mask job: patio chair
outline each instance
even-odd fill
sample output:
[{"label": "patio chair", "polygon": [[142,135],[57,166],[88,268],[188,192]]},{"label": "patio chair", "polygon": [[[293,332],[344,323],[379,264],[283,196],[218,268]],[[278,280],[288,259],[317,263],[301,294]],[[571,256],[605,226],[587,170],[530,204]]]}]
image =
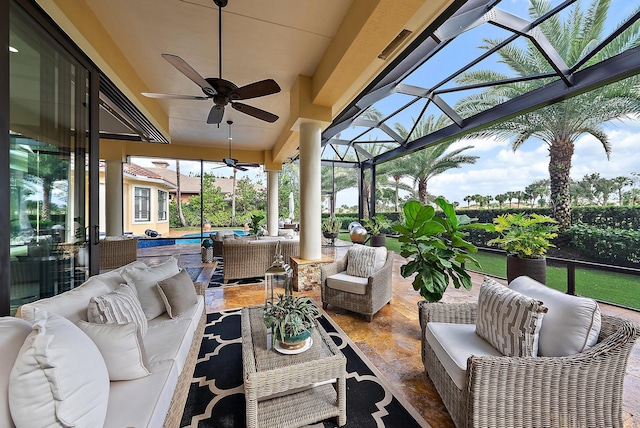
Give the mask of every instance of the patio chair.
[{"label": "patio chair", "polygon": [[385,304],[389,303],[392,297],[392,273],[394,252],[388,251],[383,246],[375,249],[379,253],[384,250],[386,257],[377,255],[376,269],[368,277],[348,275],[349,256],[353,256],[351,250],[340,259],[321,266],[321,296],[324,309],[331,305],[364,315],[367,321],[371,322],[374,314],[378,312]]}]

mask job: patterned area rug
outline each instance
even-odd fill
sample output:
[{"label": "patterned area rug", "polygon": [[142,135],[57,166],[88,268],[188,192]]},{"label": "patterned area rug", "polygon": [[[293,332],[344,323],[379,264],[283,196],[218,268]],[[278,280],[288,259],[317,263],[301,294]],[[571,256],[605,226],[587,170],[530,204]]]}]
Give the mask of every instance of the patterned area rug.
[{"label": "patterned area rug", "polygon": [[208,288],[224,288],[234,286],[254,284],[264,283],[264,277],[246,278],[231,281],[227,283],[223,283],[224,262],[222,258],[215,257],[215,260],[217,263],[213,274],[209,283]]},{"label": "patterned area rug", "polygon": [[[222,428],[245,427],[245,402],[243,388],[242,355],[241,346],[241,314],[240,309],[212,313],[207,315],[207,325],[194,375],[180,427],[211,427]],[[408,428],[429,426],[413,407],[398,397],[394,389],[338,326],[321,310],[320,323],[347,358],[347,423],[344,427],[355,428],[382,427],[395,427]],[[333,428],[337,426],[335,417],[312,426],[326,428]]]}]

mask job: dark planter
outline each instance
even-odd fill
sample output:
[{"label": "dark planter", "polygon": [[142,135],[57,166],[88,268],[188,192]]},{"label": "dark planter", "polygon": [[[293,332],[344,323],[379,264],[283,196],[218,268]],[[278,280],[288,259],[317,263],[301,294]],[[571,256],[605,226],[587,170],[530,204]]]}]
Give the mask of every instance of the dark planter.
[{"label": "dark planter", "polygon": [[521,258],[511,255],[507,255],[507,280],[509,283],[514,279],[520,276],[526,275],[543,284],[546,284],[546,258],[540,258],[535,259],[527,258]]},{"label": "dark planter", "polygon": [[370,246],[373,247],[382,247],[386,246],[386,235],[380,234],[382,235],[371,235],[370,240]]}]

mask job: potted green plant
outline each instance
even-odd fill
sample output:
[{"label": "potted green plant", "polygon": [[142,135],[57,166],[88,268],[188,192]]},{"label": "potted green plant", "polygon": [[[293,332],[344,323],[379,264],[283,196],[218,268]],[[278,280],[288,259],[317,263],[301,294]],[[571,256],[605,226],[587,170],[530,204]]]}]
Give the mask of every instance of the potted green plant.
[{"label": "potted green plant", "polygon": [[498,216],[494,220],[495,227],[498,237],[489,241],[488,245],[496,245],[507,251],[507,281],[510,282],[519,276],[526,275],[542,283],[546,283],[546,253],[549,248],[554,246],[550,241],[557,236],[558,227],[557,221],[550,217],[545,215],[521,213],[514,214],[510,213]]},{"label": "potted green plant", "polygon": [[332,215],[325,219],[322,223],[321,227],[323,235],[326,239],[331,239],[332,243],[337,238],[342,222],[341,220]]},{"label": "potted green plant", "polygon": [[413,286],[428,302],[440,301],[451,279],[456,289],[463,285],[467,290],[471,289],[471,278],[464,268],[467,263],[479,264],[470,254],[477,252],[477,248],[465,239],[468,229],[479,228],[491,231],[495,228],[492,224],[477,223],[477,219],[473,219],[465,215],[457,215],[453,206],[440,196],[434,203],[443,210],[444,215],[440,218],[432,206],[424,205],[417,201],[408,201],[403,208],[405,218],[403,223],[396,224],[394,228],[400,235],[398,239],[401,244],[401,255],[409,260],[401,268],[401,275],[406,278],[414,275]]},{"label": "potted green plant", "polygon": [[261,227],[261,223],[265,216],[261,214],[255,214],[251,216],[251,221],[249,225],[249,227],[251,231],[251,233],[257,237],[260,232]]},{"label": "potted green plant", "polygon": [[363,222],[365,227],[369,232],[371,236],[370,241],[370,245],[373,247],[379,247],[386,246],[386,236],[384,232],[391,227],[391,222],[384,216],[380,214],[373,217],[364,219]]},{"label": "potted green plant", "polygon": [[275,346],[277,342],[282,349],[291,350],[299,349],[303,347],[310,336],[316,321],[316,318],[319,314],[318,309],[310,298],[303,296],[295,296],[288,294],[278,294],[276,301],[267,301],[264,311],[264,321],[267,328],[272,328],[272,345]]}]

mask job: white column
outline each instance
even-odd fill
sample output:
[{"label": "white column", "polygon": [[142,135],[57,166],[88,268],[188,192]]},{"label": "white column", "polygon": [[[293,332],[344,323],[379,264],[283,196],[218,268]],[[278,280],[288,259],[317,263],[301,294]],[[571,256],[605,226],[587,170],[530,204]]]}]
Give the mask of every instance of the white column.
[{"label": "white column", "polygon": [[105,219],[106,235],[110,236],[117,235],[123,235],[123,167],[121,161],[107,160],[105,171]]},{"label": "white column", "polygon": [[301,259],[308,260],[318,260],[322,259],[321,220],[321,128],[320,124],[313,122],[300,123],[300,147],[299,151],[300,167],[300,239]]},{"label": "white column", "polygon": [[268,202],[267,207],[267,218],[268,236],[278,236],[279,207],[278,202],[278,171],[267,171],[267,198]]}]

